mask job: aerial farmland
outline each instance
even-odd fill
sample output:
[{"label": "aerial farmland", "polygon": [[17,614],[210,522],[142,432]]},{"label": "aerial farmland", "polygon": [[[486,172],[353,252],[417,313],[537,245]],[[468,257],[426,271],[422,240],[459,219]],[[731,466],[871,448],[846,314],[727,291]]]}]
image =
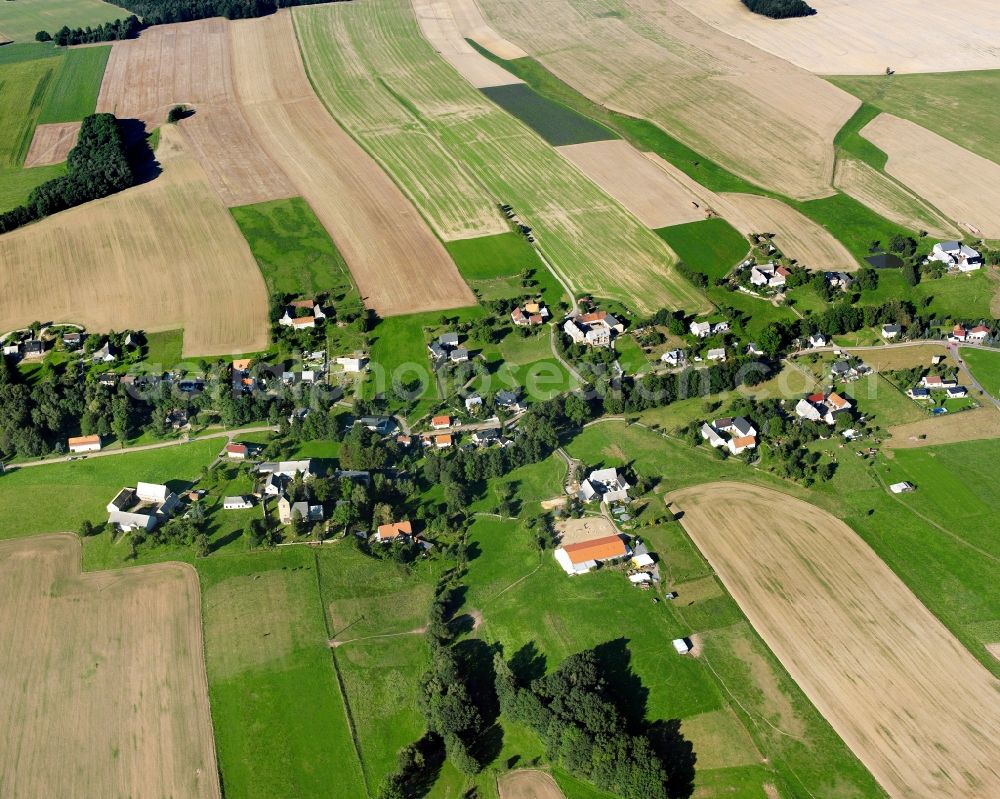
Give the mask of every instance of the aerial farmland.
[{"label": "aerial farmland", "polygon": [[1000,79],[995,16],[986,0],[946,7],[904,0],[540,0],[13,0],[0,4],[0,588],[8,607],[0,626],[0,795],[176,799],[724,799],[992,799],[1000,794],[1000,485],[990,470],[1000,438],[1000,128],[990,110]]}]

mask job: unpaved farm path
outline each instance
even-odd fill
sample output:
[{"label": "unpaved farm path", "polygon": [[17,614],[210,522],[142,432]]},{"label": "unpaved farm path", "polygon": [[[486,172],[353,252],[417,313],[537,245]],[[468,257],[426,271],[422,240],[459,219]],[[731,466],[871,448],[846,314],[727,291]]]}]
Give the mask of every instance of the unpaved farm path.
[{"label": "unpaved farm path", "polygon": [[845,523],[816,507],[778,491],[740,483],[720,482],[683,489],[666,496],[684,513],[680,521],[763,639],[827,720],[891,796],[904,798],[983,799],[1000,796],[1000,684]]}]

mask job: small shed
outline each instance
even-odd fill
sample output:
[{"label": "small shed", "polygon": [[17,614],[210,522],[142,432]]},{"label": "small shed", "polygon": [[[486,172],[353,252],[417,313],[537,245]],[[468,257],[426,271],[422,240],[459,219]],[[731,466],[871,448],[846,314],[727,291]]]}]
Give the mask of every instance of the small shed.
[{"label": "small shed", "polygon": [[628,576],[630,582],[635,585],[639,585],[651,582],[651,575],[646,572],[637,572]]},{"label": "small shed", "polygon": [[692,648],[691,641],[687,638],[680,638],[676,639],[673,639],[672,643],[675,650],[678,654],[686,654],[690,652]]},{"label": "small shed", "polygon": [[889,486],[891,492],[895,494],[899,494],[913,491],[914,487],[911,483],[904,481],[902,482],[895,483]]}]

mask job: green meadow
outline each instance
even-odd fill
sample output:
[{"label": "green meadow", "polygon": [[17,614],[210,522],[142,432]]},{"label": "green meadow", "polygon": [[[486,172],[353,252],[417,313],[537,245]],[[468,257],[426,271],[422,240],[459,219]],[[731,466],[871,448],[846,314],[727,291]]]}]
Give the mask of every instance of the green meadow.
[{"label": "green meadow", "polygon": [[64,50],[61,64],[47,96],[38,119],[39,124],[71,122],[81,120],[95,111],[101,83],[111,50],[109,45]]},{"label": "green meadow", "polygon": [[71,28],[93,26],[129,16],[126,9],[98,0],[9,0],[0,4],[0,40],[6,37],[17,42],[33,42],[36,33],[41,30],[54,33],[65,25]]},{"label": "green meadow", "polygon": [[831,82],[861,99],[865,104],[914,122],[982,156],[1000,163],[1000,138],[993,112],[995,98],[1000,95],[1000,70],[939,73],[866,76],[839,76],[826,78]]},{"label": "green meadow", "polygon": [[745,258],[750,250],[749,242],[725,220],[718,217],[662,228],[655,231],[688,266],[707,275],[711,279],[723,277],[730,272],[735,265]]},{"label": "green meadow", "polygon": [[270,293],[285,293],[306,296],[327,292],[340,300],[355,291],[348,266],[330,237],[306,201],[298,197],[231,208],[231,212],[246,239],[259,265]]},{"label": "green meadow", "polygon": [[1000,398],[1000,350],[996,351],[981,350],[970,348],[960,348],[960,355],[978,382],[982,385],[985,390],[995,398]]}]

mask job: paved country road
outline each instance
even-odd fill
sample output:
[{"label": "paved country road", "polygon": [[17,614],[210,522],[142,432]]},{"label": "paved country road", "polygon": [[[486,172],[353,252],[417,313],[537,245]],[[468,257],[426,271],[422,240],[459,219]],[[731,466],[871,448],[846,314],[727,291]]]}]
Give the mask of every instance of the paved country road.
[{"label": "paved country road", "polygon": [[228,442],[242,435],[263,432],[274,432],[278,430],[278,426],[257,426],[217,432],[198,436],[181,438],[174,440],[130,447],[103,450],[82,455],[69,455],[27,462],[12,464],[7,467],[7,471],[24,468],[34,467],[77,460],[116,456],[151,450],[177,446],[193,442],[224,438]]}]

